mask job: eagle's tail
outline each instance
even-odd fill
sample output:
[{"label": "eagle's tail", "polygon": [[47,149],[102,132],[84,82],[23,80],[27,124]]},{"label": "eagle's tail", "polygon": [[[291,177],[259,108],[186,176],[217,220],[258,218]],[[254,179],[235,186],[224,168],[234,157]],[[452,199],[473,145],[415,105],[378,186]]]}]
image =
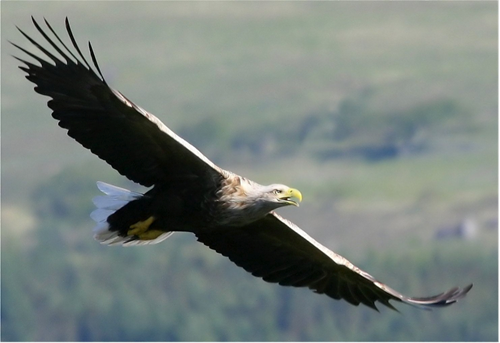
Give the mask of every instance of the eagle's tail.
[{"label": "eagle's tail", "polygon": [[151,239],[140,239],[134,235],[128,235],[110,227],[108,220],[110,216],[130,202],[141,198],[143,194],[134,192],[118,187],[102,182],[97,182],[98,189],[106,195],[93,198],[93,202],[97,208],[91,214],[91,218],[98,224],[93,228],[94,238],[102,244],[111,245],[120,245],[127,246],[153,244],[158,243],[168,238],[173,232],[164,232]]}]

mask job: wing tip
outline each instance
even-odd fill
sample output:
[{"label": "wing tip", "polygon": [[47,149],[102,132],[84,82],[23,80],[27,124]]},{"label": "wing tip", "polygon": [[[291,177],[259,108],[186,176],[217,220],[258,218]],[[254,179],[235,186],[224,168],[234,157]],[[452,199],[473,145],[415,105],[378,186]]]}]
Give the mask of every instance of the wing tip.
[{"label": "wing tip", "polygon": [[447,291],[437,295],[429,297],[425,297],[419,298],[418,297],[402,299],[405,303],[421,308],[430,310],[436,308],[446,307],[457,302],[459,300],[465,297],[472,288],[474,283],[472,283],[462,288],[454,287]]}]

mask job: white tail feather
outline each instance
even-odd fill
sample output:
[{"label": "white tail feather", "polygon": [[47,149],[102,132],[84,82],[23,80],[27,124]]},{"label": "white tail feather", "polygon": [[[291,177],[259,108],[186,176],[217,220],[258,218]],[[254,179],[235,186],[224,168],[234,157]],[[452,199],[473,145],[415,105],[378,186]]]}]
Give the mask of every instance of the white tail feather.
[{"label": "white tail feather", "polygon": [[122,207],[129,202],[129,200],[125,200],[113,199],[113,201],[110,201],[111,196],[97,196],[93,198],[93,202],[96,207],[102,209],[112,209],[120,208]]},{"label": "white tail feather", "polygon": [[134,192],[99,181],[97,183],[98,189],[106,195],[104,196],[98,196],[93,199],[93,203],[97,207],[90,215],[93,220],[98,224],[93,228],[94,238],[102,244],[109,245],[115,245],[132,246],[139,245],[156,244],[166,239],[171,236],[174,232],[166,232],[151,240],[140,240],[136,239],[132,236],[119,236],[117,231],[110,231],[107,221],[108,217],[124,206],[129,202],[134,200],[142,196],[140,193]]},{"label": "white tail feather", "polygon": [[92,212],[91,213],[91,218],[97,223],[106,222],[107,218],[116,211],[100,208],[98,208]]},{"label": "white tail feather", "polygon": [[138,197],[142,196],[142,194],[141,193],[133,192],[129,190],[99,181],[96,183],[99,190],[105,194],[114,198],[124,200],[132,200]]}]

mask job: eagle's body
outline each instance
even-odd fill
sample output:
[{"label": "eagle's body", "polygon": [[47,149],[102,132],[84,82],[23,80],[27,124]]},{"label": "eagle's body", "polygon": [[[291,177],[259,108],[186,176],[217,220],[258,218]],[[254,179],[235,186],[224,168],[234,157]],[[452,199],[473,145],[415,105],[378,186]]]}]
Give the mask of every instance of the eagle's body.
[{"label": "eagle's body", "polygon": [[298,190],[279,184],[264,186],[218,167],[194,147],[174,133],[157,118],[132,102],[119,92],[109,87],[102,75],[90,43],[89,48],[94,68],[88,63],[77,44],[67,20],[66,28],[74,49],[69,49],[46,21],[53,39],[33,20],[35,27],[60,57],[56,56],[20,30],[23,35],[54,63],[49,62],[14,44],[18,48],[40,63],[38,65],[19,59],[25,66],[19,67],[27,73],[27,79],[36,84],[35,91],[52,98],[47,104],[53,111],[52,115],[70,136],[104,160],[120,173],[133,181],[150,188],[144,195],[99,182],[98,187],[105,195],[93,199],[97,208],[90,216],[98,223],[94,229],[94,237],[103,244],[116,245],[143,245],[159,243],[176,231],[194,233],[199,241],[230,259],[239,266],[266,281],[288,286],[305,287],[335,299],[344,299],[355,306],[361,303],[375,309],[376,300],[393,309],[388,300],[401,301],[418,307],[427,308],[446,306],[465,296],[472,286],[456,288],[432,297],[414,298],[402,295],[358,268],[343,257],[324,247],[295,225],[273,212],[278,207],[298,204],[303,198]]},{"label": "eagle's body", "polygon": [[132,193],[126,190],[99,182],[99,188],[107,194],[106,199],[100,198],[93,199],[98,208],[90,215],[99,223],[94,230],[96,240],[108,244],[122,244],[127,246],[139,244],[151,244],[152,235],[130,234],[130,227],[149,218],[153,218],[146,231],[155,231],[158,235],[163,234],[162,238],[168,238],[171,232],[180,231],[198,233],[214,230],[221,227],[243,227],[262,218],[277,207],[281,207],[284,203],[273,203],[262,201],[261,194],[280,189],[289,189],[285,185],[277,185],[263,186],[228,171],[220,170],[220,174],[211,176],[209,181],[200,176],[191,180],[179,180],[155,186],[145,194]]}]

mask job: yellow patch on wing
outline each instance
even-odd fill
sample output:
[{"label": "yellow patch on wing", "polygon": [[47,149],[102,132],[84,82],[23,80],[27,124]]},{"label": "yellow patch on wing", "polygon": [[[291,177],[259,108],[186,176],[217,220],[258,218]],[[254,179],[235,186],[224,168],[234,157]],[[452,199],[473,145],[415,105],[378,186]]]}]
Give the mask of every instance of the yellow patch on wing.
[{"label": "yellow patch on wing", "polygon": [[154,216],[152,216],[150,217],[144,221],[140,221],[130,226],[131,231],[130,229],[126,234],[131,236],[134,235],[140,236],[139,235],[143,234],[148,230],[150,226],[154,221],[155,220]]}]

